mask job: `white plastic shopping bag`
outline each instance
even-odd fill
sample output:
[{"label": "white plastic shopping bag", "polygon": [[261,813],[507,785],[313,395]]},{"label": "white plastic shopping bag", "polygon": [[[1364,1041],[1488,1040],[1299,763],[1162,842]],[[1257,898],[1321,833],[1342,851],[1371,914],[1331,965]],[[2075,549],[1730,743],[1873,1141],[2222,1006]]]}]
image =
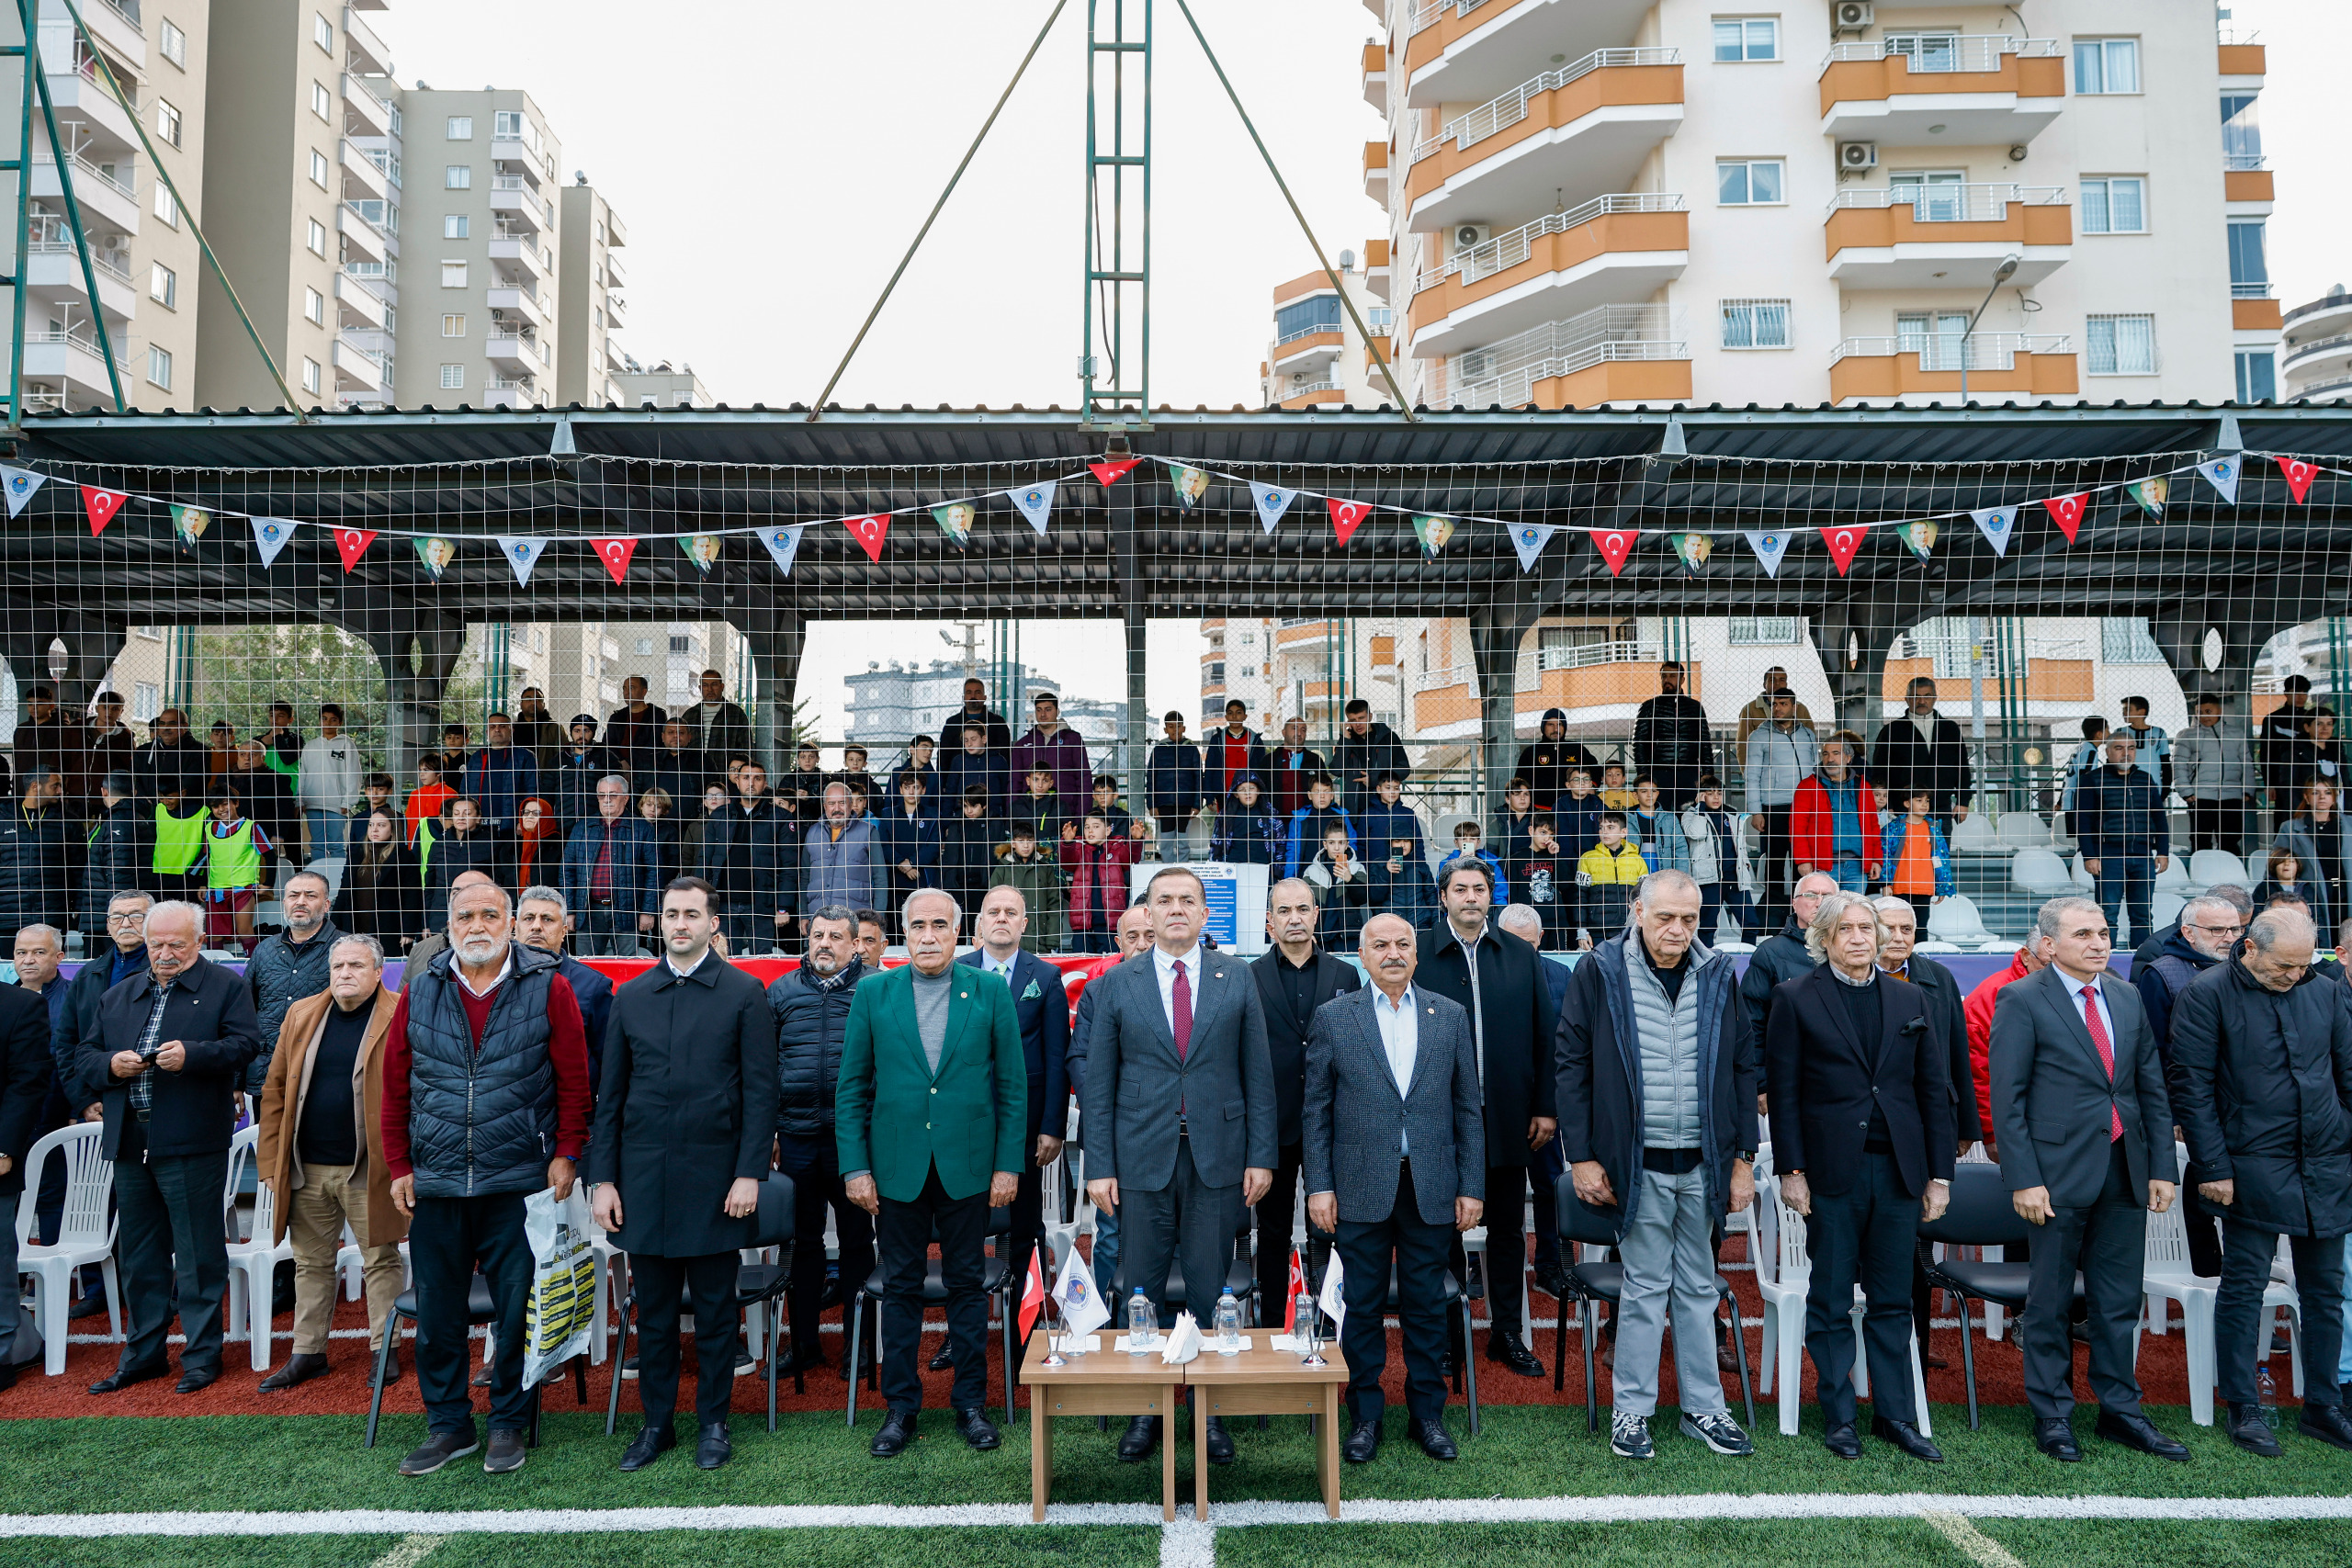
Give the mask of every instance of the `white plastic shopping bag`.
[{"label": "white plastic shopping bag", "polygon": [[569,1359],[586,1353],[595,1308],[594,1272],[585,1183],[575,1183],[571,1197],[558,1201],[551,1187],[533,1193],[526,1200],[526,1230],[534,1260],[534,1276],[526,1310],[524,1387],[535,1387]]}]

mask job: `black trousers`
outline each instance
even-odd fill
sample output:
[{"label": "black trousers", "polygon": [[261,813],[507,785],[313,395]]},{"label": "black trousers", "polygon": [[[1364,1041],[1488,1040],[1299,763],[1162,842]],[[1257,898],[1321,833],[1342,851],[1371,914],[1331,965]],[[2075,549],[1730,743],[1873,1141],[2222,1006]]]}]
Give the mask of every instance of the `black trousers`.
[{"label": "black trousers", "polygon": [[986,1190],[966,1198],[951,1199],[944,1192],[934,1166],[920,1196],[909,1202],[882,1198],[876,1230],[884,1276],[882,1381],[888,1409],[895,1413],[913,1413],[922,1406],[920,1342],[929,1249],[935,1230],[940,1247],[950,1347],[955,1361],[950,1408],[981,1407],[986,1400],[987,1300],[983,1288],[989,1204]]},{"label": "black trousers", "polygon": [[2199,1185],[2211,1179],[2209,1173],[2192,1163],[2184,1170],[2177,1201],[2180,1205],[2192,1272],[2203,1278],[2218,1278],[2222,1272],[2222,1226],[2229,1210],[2204,1199],[2197,1190]]},{"label": "black trousers", "polygon": [[2234,855],[2243,855],[2245,840],[2245,822],[2248,802],[2243,798],[2222,800],[2191,799],[2188,803],[2191,851],[2219,847]]},{"label": "black trousers", "polygon": [[491,1431],[523,1431],[528,1425],[531,1393],[522,1386],[526,1311],[534,1268],[525,1230],[526,1193],[513,1192],[473,1197],[417,1196],[409,1234],[411,1267],[418,1306],[416,1371],[431,1433],[473,1433],[473,1408],[469,1380],[469,1304],[471,1277],[478,1269],[487,1280],[497,1314],[490,1325],[495,1343],[489,1421]]},{"label": "black trousers", "polygon": [[1776,931],[1785,922],[1789,910],[1789,896],[1793,881],[1792,805],[1759,807],[1754,814],[1765,818],[1759,833],[1760,845],[1757,874],[1759,924],[1766,931]]},{"label": "black trousers", "polygon": [[831,1132],[816,1135],[778,1134],[778,1169],[795,1182],[795,1242],[788,1297],[791,1344],[795,1358],[806,1359],[817,1353],[827,1258],[822,1242],[827,1207],[831,1208],[837,1236],[841,1303],[844,1308],[873,1273],[875,1259],[875,1218],[848,1199],[838,1168],[837,1143]]},{"label": "black trousers", "polygon": [[1279,1325],[1286,1315],[1290,1258],[1294,1243],[1298,1190],[1303,1176],[1303,1145],[1293,1143],[1281,1146],[1269,1190],[1252,1211],[1255,1234],[1256,1269],[1259,1284],[1257,1316],[1259,1323]]},{"label": "black trousers", "polygon": [[[2256,1402],[2256,1368],[2268,1349],[2260,1307],[2278,1247],[2278,1234],[2232,1218],[2224,1218],[2222,1273],[2213,1314],[2217,1380],[2226,1402],[2250,1405]],[[2301,1310],[2301,1349],[2304,1369],[2304,1405],[2313,1408],[2338,1404],[2342,1395],[2337,1378],[2344,1332],[2345,1238],[2289,1235]]]},{"label": "black trousers", "polygon": [[[1490,1321],[1490,1335],[1504,1334],[1523,1337],[1522,1277],[1528,1265],[1524,1228],[1529,1172],[1525,1166],[1488,1167],[1486,1178],[1487,1194],[1483,1220],[1487,1235],[1484,1285]],[[1458,1278],[1467,1281],[1466,1257],[1457,1232],[1452,1242],[1451,1264]]]},{"label": "black trousers", "polygon": [[1856,1351],[1851,1309],[1858,1283],[1867,1299],[1862,1337],[1876,1415],[1912,1424],[1917,1417],[1908,1348],[1913,1328],[1910,1283],[1920,1200],[1905,1193],[1892,1156],[1865,1151],[1855,1167],[1847,1190],[1835,1195],[1815,1192],[1806,1232],[1811,1270],[1806,1309],[1806,1343],[1816,1371],[1817,1396],[1826,1427],[1854,1423],[1857,1396],[1850,1377]]},{"label": "black trousers", "polygon": [[740,1260],[739,1253],[732,1251],[678,1258],[634,1253],[629,1256],[636,1303],[639,1395],[647,1427],[661,1428],[671,1425],[675,1408],[681,1359],[680,1320],[682,1303],[690,1305],[694,1317],[697,1359],[696,1418],[700,1427],[726,1421],[729,1408],[740,1336],[738,1311],[732,1304]]},{"label": "black trousers", "polygon": [[119,1363],[125,1370],[158,1366],[167,1361],[166,1337],[173,1312],[173,1288],[177,1280],[178,1313],[186,1340],[179,1362],[183,1371],[220,1370],[223,1335],[221,1307],[228,1274],[223,1213],[227,1171],[227,1151],[187,1156],[147,1155],[141,1128],[134,1122],[124,1128],[113,1175],[119,1211],[118,1244],[128,1337]]},{"label": "black trousers", "polygon": [[2111,1144],[2109,1170],[2098,1198],[2089,1205],[2055,1207],[2053,1216],[2033,1238],[2027,1302],[2018,1324],[2023,1380],[2034,1419],[2065,1419],[2074,1408],[2069,1322],[2076,1270],[2085,1282],[2090,1388],[2103,1413],[2139,1414],[2142,1397],[2134,1368],[2135,1330],[2143,1307],[2145,1192],[2133,1192],[2123,1144],[2119,1138]]},{"label": "black trousers", "polygon": [[1336,1247],[1341,1261],[1347,1313],[1341,1327],[1341,1345],[1349,1365],[1348,1403],[1351,1421],[1379,1423],[1385,1409],[1382,1381],[1386,1357],[1385,1316],[1392,1262],[1398,1287],[1397,1308],[1407,1374],[1408,1417],[1415,1421],[1441,1418],[1447,1392],[1438,1364],[1447,1338],[1442,1279],[1456,1235],[1450,1224],[1433,1224],[1419,1217],[1409,1161],[1400,1161],[1393,1205],[1387,1219],[1375,1222],[1340,1221]]},{"label": "black trousers", "polygon": [[[1139,1190],[1121,1181],[1118,1212],[1122,1242],[1122,1303],[1140,1287],[1157,1313],[1164,1317],[1173,1305],[1168,1299],[1167,1283],[1171,1263],[1181,1256],[1187,1307],[1198,1321],[1210,1323],[1243,1215],[1239,1184],[1214,1188],[1201,1179],[1194,1166],[1189,1137],[1180,1136],[1170,1184],[1158,1190]],[[1114,1303],[1114,1314],[1124,1324],[1124,1309]]]}]

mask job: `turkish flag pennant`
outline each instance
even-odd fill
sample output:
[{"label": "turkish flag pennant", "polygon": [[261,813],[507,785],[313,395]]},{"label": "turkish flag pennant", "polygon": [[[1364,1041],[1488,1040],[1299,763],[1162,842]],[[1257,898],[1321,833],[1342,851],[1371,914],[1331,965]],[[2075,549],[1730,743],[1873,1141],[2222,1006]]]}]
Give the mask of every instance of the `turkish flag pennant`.
[{"label": "turkish flag pennant", "polygon": [[1327,504],[1339,543],[1344,547],[1372,510],[1369,503],[1329,498]]},{"label": "turkish flag pennant", "polygon": [[1293,1335],[1296,1334],[1296,1312],[1298,1298],[1308,1292],[1306,1272],[1299,1251],[1295,1247],[1290,1257],[1283,1317],[1284,1332]]},{"label": "turkish flag pennant", "polygon": [[1046,1300],[1046,1292],[1040,1269],[1038,1254],[1041,1249],[1032,1249],[1019,1307],[1019,1338],[1025,1343]]},{"label": "turkish flag pennant", "polygon": [[635,536],[594,538],[589,540],[615,583],[625,585],[626,573],[631,562],[638,541]]},{"label": "turkish flag pennant", "polygon": [[334,540],[345,574],[351,572],[376,536],[376,532],[345,528],[334,530]]},{"label": "turkish flag pennant", "polygon": [[1621,573],[1640,531],[1636,530],[1617,530],[1588,529],[1589,534],[1609,565],[1613,577]]},{"label": "turkish flag pennant", "polygon": [[2304,502],[2310,488],[2317,476],[2318,470],[2314,464],[2298,458],[2280,457],[2276,459],[2288,483],[2293,500],[2298,505]]},{"label": "turkish flag pennant", "polygon": [[84,485],[81,489],[93,536],[97,536],[113,519],[128,500],[126,493]]},{"label": "turkish flag pennant", "polygon": [[842,519],[843,525],[851,529],[871,561],[878,563],[891,521],[888,513]]},{"label": "turkish flag pennant", "polygon": [[1129,457],[1090,462],[1088,466],[1102,486],[1107,488],[1116,482],[1140,463],[1140,458]]},{"label": "turkish flag pennant", "polygon": [[1824,527],[1819,529],[1840,576],[1846,575],[1862,542],[1868,525],[1856,526],[1850,525],[1843,527]]},{"label": "turkish flag pennant", "polygon": [[2066,496],[2046,499],[2043,503],[2056,525],[2070,544],[2075,542],[2086,508],[2087,492],[2079,492]]}]

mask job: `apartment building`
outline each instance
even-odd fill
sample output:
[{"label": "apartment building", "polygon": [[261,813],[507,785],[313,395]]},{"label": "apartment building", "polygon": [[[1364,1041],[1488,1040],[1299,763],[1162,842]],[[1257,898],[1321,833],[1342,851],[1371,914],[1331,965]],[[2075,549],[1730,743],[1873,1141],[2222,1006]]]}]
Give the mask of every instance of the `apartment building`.
[{"label": "apartment building", "polygon": [[665,359],[650,367],[640,366],[634,356],[622,355],[623,369],[613,377],[619,393],[616,400],[626,407],[636,408],[649,402],[658,407],[710,407],[714,400],[691,366],[681,361],[674,366]]},{"label": "apartment building", "polygon": [[616,376],[625,368],[625,357],[611,337],[624,321],[624,275],[618,251],[627,246],[626,229],[603,195],[589,185],[585,173],[575,173],[574,184],[561,188],[558,265],[562,284],[558,315],[556,403],[600,406],[625,401]]},{"label": "apartment building", "polygon": [[2352,298],[2339,282],[2322,297],[2287,311],[2283,319],[2281,373],[2284,397],[2334,400],[2352,395]]},{"label": "apartment building", "polygon": [[[1369,241],[1361,270],[1352,249],[1339,253],[1336,289],[1330,275],[1319,269],[1278,286],[1273,292],[1274,334],[1260,370],[1263,404],[1295,410],[1324,404],[1364,407],[1395,402],[1380,367],[1394,330],[1388,299],[1388,241]],[[1370,334],[1358,331],[1359,320]]]}]

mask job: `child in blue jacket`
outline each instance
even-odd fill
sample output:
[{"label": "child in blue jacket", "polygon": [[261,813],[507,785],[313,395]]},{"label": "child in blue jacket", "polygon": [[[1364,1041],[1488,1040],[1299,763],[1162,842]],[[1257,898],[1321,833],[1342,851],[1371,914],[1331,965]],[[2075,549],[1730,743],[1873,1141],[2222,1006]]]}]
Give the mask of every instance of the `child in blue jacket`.
[{"label": "child in blue jacket", "polygon": [[1263,801],[1261,783],[1253,772],[1238,773],[1217,815],[1210,850],[1212,860],[1239,864],[1278,865],[1282,863],[1286,846],[1285,831]]}]

